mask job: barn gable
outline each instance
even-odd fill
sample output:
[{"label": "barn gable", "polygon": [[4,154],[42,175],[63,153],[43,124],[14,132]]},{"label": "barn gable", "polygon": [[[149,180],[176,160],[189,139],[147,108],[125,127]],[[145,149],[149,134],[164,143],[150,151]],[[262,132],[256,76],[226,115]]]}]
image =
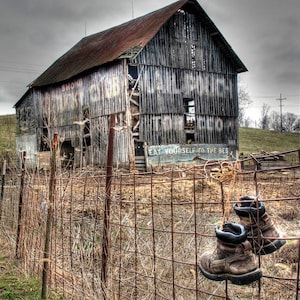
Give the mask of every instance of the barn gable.
[{"label": "barn gable", "polygon": [[32,83],[33,87],[49,85],[67,80],[83,72],[120,58],[135,56],[142,48],[146,46],[153,37],[168,20],[172,16],[179,10],[191,12],[197,16],[198,20],[202,22],[222,51],[230,60],[237,72],[247,71],[245,67],[217,28],[196,0],[181,0],[161,9],[104,31],[84,38],[55,62],[40,76]]},{"label": "barn gable", "polygon": [[[107,137],[110,114],[117,114],[117,130],[115,136],[116,153],[114,159],[117,164],[131,168],[141,155],[145,163],[192,161],[196,155],[206,159],[228,158],[228,153],[237,151],[237,119],[238,115],[237,74],[247,70],[220,32],[196,0],[182,0],[144,16],[107,30],[84,38],[56,61],[32,83],[29,90],[16,104],[19,133],[20,147],[28,148],[23,135],[31,136],[31,149],[33,141],[37,141],[35,147],[39,151],[47,150],[49,138],[57,130],[61,137],[62,155],[82,165],[83,158],[93,164],[104,165],[107,145]],[[208,155],[212,148],[215,155]],[[164,150],[165,154],[160,156]]]},{"label": "barn gable", "polygon": [[[175,135],[172,143],[185,143],[194,134],[193,140],[209,144],[217,143],[222,144],[235,143],[236,121],[238,114],[238,107],[236,69],[222,49],[218,47],[219,43],[214,40],[205,23],[201,22],[195,14],[180,10],[175,13],[165,24],[134,61],[139,65],[143,65],[140,87],[141,138],[151,144],[170,144],[170,136]],[[186,111],[188,103],[193,106],[189,108],[194,110],[194,116],[189,118]],[[192,130],[193,125],[189,128],[189,121],[193,121],[197,126],[198,130]]]}]

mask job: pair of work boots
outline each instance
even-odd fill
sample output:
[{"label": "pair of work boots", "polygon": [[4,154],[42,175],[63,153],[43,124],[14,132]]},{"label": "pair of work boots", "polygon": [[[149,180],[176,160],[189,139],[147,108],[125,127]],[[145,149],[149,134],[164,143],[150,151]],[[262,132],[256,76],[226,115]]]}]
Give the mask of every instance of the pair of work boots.
[{"label": "pair of work boots", "polygon": [[258,201],[257,198],[250,196],[240,197],[240,202],[234,205],[234,210],[240,219],[240,223],[225,223],[222,228],[216,227],[217,247],[213,252],[206,252],[200,258],[200,262],[199,267],[204,276],[209,279],[218,281],[229,280],[234,284],[242,285],[250,283],[257,280],[262,277],[262,273],[258,266],[259,266],[257,254],[266,255],[277,250],[284,245],[286,241],[280,238],[279,233],[275,227],[271,219],[267,213],[263,202]]}]

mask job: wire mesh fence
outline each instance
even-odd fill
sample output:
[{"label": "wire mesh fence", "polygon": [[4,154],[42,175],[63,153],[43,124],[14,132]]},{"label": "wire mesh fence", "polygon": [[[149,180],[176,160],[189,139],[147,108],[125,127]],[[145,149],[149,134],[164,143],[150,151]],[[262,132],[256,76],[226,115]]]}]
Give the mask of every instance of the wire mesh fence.
[{"label": "wire mesh fence", "polygon": [[[55,190],[51,228],[49,257],[45,258],[49,264],[47,283],[48,292],[57,292],[65,299],[295,299],[299,296],[300,182],[300,163],[274,169],[254,168],[241,169],[239,162],[215,162],[186,168],[162,169],[146,173],[128,173],[115,170],[111,178],[110,206],[104,206],[107,199],[107,176],[104,170],[88,169],[74,171],[59,169],[55,172]],[[216,247],[215,227],[226,222],[240,222],[233,209],[239,198],[245,195],[254,195],[263,201],[272,220],[287,242],[281,249],[269,255],[259,256],[259,263],[264,277],[248,285],[235,285],[228,281],[213,281],[203,276],[199,269],[200,254]],[[34,172],[25,169],[5,182],[3,197],[1,201],[1,240],[6,242],[12,256],[18,257],[26,273],[41,278],[45,260],[44,250],[49,202],[50,179],[48,171]],[[108,236],[104,234],[105,217],[109,220]],[[103,248],[103,238],[107,239],[108,248]]]}]

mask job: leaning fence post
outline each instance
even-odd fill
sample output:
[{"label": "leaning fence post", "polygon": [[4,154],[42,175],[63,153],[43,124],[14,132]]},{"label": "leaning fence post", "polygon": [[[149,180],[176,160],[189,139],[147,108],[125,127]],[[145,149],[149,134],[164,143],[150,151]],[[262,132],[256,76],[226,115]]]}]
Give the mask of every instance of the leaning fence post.
[{"label": "leaning fence post", "polygon": [[1,190],[0,199],[0,221],[2,218],[2,210],[4,191],[5,180],[6,170],[6,161],[5,159],[3,163],[2,178]]},{"label": "leaning fence post", "polygon": [[47,211],[46,231],[45,236],[44,253],[43,258],[43,262],[42,285],[42,289],[41,298],[46,300],[47,294],[47,284],[49,273],[49,263],[50,265],[49,256],[49,252],[51,233],[53,211],[56,183],[56,157],[58,142],[58,135],[59,134],[55,133],[53,138],[52,145],[52,151],[50,159],[50,170],[49,191],[49,195]]},{"label": "leaning fence post", "polygon": [[300,278],[300,241],[298,238],[298,256],[297,271],[297,279],[296,294],[296,298],[294,299],[298,300],[299,299],[299,295],[300,285],[299,286]]},{"label": "leaning fence post", "polygon": [[109,253],[108,245],[109,243],[110,209],[111,199],[111,187],[113,168],[113,160],[114,138],[115,116],[113,113],[110,117],[110,127],[108,140],[107,157],[106,180],[106,196],[104,206],[104,216],[103,227],[102,248],[102,252],[101,275],[101,286],[103,294],[103,299],[107,299],[106,295],[107,279],[107,271],[108,267],[107,265]]},{"label": "leaning fence post", "polygon": [[23,198],[23,194],[25,175],[25,171],[26,151],[23,151],[21,157],[22,161],[21,168],[21,176],[20,189],[19,196],[18,215],[17,227],[16,242],[16,248],[15,255],[17,259],[20,258],[20,252],[19,254],[20,244],[20,238],[22,215]]}]

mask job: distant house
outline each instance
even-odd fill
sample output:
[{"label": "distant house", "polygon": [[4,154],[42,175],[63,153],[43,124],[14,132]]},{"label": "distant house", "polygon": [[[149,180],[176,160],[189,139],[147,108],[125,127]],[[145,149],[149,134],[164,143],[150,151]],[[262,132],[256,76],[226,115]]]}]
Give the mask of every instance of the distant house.
[{"label": "distant house", "polygon": [[227,159],[231,155],[235,156],[238,145],[238,104],[237,73],[248,71],[215,25],[196,0],[180,0],[168,6],[110,29],[85,37],[56,61],[30,85],[29,89],[15,105],[17,120],[17,150],[26,150],[27,156],[34,165],[38,155],[49,150],[49,141],[55,132],[59,133],[62,162],[72,161],[77,167],[83,163],[102,166],[106,164],[110,115],[116,115],[117,121],[114,140],[114,162],[117,166],[133,169],[172,163],[192,163],[200,159]]}]

